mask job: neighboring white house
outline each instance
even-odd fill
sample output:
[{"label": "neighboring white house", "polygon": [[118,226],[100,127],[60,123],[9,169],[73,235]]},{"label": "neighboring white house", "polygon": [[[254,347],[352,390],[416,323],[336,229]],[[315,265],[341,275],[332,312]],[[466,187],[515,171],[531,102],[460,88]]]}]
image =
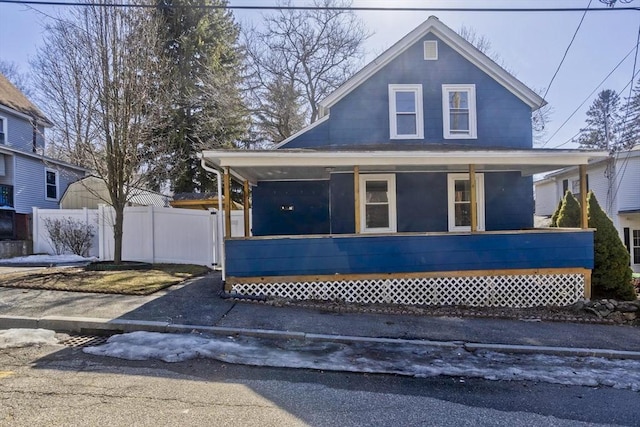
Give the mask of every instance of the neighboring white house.
[{"label": "neighboring white house", "polygon": [[[587,189],[593,191],[602,208],[612,220],[621,238],[631,253],[631,264],[634,272],[640,272],[640,145],[636,145],[633,149],[615,154],[612,158],[592,163],[587,166]],[[535,214],[541,216],[551,216],[567,188],[575,195],[579,194],[579,177],[578,168],[567,168],[548,174],[542,179],[534,182],[535,200]]]}]

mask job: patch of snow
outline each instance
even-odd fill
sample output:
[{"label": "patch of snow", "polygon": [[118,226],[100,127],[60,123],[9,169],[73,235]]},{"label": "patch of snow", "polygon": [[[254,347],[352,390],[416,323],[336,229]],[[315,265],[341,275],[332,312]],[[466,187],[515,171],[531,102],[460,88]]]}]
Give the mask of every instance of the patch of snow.
[{"label": "patch of snow", "polygon": [[64,263],[89,262],[96,260],[95,256],[88,258],[73,254],[64,254],[62,255],[33,255],[4,259],[0,259],[0,264],[57,264]]},{"label": "patch of snow", "polygon": [[419,377],[427,377],[439,375],[482,378],[490,380],[523,380],[582,386],[603,386],[640,391],[640,360],[613,360],[591,357],[568,357],[541,355],[509,354],[486,351],[470,352],[463,348],[429,347],[424,345],[388,343],[337,343],[328,341],[274,340],[246,337],[207,337],[198,335],[166,334],[139,331],[110,337],[105,345],[83,348],[84,353],[134,360],[158,359],[167,362],[179,362],[196,358],[210,358],[225,362],[261,366],[303,368],[337,371],[397,374]]},{"label": "patch of snow", "polygon": [[8,329],[6,330],[0,330],[0,349],[45,345],[53,345],[58,344],[58,340],[55,336],[55,332],[51,330],[39,329]]}]

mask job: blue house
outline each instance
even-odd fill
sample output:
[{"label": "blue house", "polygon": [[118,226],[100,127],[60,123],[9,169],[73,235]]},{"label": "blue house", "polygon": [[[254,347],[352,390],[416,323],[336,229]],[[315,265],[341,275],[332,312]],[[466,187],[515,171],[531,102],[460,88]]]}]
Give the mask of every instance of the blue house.
[{"label": "blue house", "polygon": [[590,159],[603,158],[604,152],[533,149],[531,115],[546,101],[432,16],[322,101],[320,119],[269,151],[214,150],[202,152],[202,167],[224,177],[226,195],[233,178],[251,190],[253,230],[243,238],[225,238],[223,270],[226,290],[243,294],[277,295],[289,298],[420,304],[453,304],[496,306],[566,305],[590,293],[590,276],[593,265],[593,233],[586,226],[586,210],[583,229],[533,229],[534,202],[531,175],[574,165],[582,171]]},{"label": "blue house", "polygon": [[33,207],[55,209],[59,208],[59,200],[69,184],[83,176],[86,169],[44,156],[45,140],[45,129],[52,126],[51,121],[0,73],[0,239],[30,239],[29,220]]}]

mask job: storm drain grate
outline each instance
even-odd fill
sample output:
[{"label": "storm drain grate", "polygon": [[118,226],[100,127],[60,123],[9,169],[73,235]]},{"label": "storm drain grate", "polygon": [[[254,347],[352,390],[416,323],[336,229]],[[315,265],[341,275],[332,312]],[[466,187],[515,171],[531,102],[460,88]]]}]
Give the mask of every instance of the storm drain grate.
[{"label": "storm drain grate", "polygon": [[79,348],[93,346],[97,346],[105,343],[109,337],[107,336],[85,335],[71,335],[60,343],[68,347]]}]

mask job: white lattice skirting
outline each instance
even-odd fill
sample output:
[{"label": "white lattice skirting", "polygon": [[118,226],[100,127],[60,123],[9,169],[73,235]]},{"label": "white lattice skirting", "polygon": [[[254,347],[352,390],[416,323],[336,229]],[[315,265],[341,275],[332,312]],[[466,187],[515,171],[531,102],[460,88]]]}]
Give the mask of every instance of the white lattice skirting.
[{"label": "white lattice skirting", "polygon": [[243,283],[231,283],[231,291],[242,295],[255,295],[274,296],[300,300],[328,300],[361,303],[387,303],[421,305],[455,305],[523,308],[539,306],[562,306],[574,303],[584,295],[586,273],[565,273],[477,275],[470,276],[438,277],[431,273],[426,277],[420,277],[413,274],[409,277],[341,279],[329,277],[302,279],[300,277],[276,281],[254,278]]}]

